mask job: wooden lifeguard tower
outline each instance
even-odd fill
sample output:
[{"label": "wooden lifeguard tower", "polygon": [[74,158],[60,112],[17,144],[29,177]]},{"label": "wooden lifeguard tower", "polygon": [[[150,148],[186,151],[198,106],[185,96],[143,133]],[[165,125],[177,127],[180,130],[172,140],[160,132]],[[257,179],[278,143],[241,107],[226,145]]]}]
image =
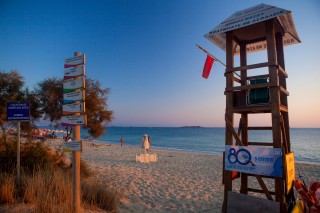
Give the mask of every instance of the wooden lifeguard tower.
[{"label": "wooden lifeguard tower", "polygon": [[[226,123],[225,142],[226,147],[232,147],[240,146],[243,150],[248,147],[247,156],[241,158],[250,158],[240,163],[239,168],[244,168],[251,160],[252,166],[256,166],[254,160],[274,161],[270,158],[261,158],[251,159],[250,149],[261,148],[280,150],[280,165],[281,171],[279,176],[257,174],[236,170],[234,171],[223,168],[224,195],[223,212],[288,212],[294,202],[294,197],[291,178],[286,173],[288,169],[294,172],[294,168],[287,168],[286,159],[291,152],[290,143],[290,133],[287,96],[289,95],[286,84],[287,73],[285,69],[284,51],[283,46],[300,43],[299,37],[296,31],[290,11],[272,6],[261,4],[235,13],[210,32],[204,36],[226,52],[226,68],[225,72],[226,82],[225,94],[226,98],[226,104],[225,119]],[[264,126],[249,126],[248,114],[252,117],[262,113],[268,113],[271,118],[271,124]],[[269,130],[273,142],[248,141],[250,131]],[[247,53],[266,50],[266,62],[251,64],[247,64]],[[235,122],[235,114],[240,114],[239,126],[237,132],[234,126]],[[236,55],[240,55],[240,66],[234,67],[234,60]],[[240,189],[234,189],[233,179],[237,179]],[[269,180],[271,187],[266,184]],[[232,148],[235,154],[237,149]],[[254,187],[249,185],[256,183]],[[235,162],[234,168],[238,167]]]}]

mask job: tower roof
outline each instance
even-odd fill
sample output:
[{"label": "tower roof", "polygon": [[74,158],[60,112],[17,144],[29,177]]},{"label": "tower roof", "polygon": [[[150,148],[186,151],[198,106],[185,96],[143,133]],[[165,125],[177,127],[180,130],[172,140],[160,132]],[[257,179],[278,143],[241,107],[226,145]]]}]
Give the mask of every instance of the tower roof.
[{"label": "tower roof", "polygon": [[258,5],[244,10],[238,11],[233,14],[208,33],[203,36],[208,39],[226,52],[226,32],[234,30],[235,43],[235,47],[234,45],[236,55],[240,53],[240,47],[238,44],[241,42],[247,42],[247,53],[260,51],[266,49],[266,37],[264,21],[274,18],[277,20],[276,25],[276,33],[281,33],[283,37],[283,46],[299,43],[301,42],[299,37],[296,31],[292,16],[290,11],[277,7],[264,4],[260,4]]}]

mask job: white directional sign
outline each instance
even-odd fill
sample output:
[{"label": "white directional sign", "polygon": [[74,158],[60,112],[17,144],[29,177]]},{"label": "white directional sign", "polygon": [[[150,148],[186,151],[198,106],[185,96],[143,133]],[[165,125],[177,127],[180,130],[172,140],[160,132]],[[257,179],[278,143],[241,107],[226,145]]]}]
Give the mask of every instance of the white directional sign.
[{"label": "white directional sign", "polygon": [[67,104],[63,105],[63,114],[77,113],[84,112],[85,110],[85,103],[83,102],[77,102],[75,103]]},{"label": "white directional sign", "polygon": [[61,125],[64,126],[70,126],[81,125],[85,125],[86,123],[86,115],[72,115],[68,116],[62,116],[61,119]]},{"label": "white directional sign", "polygon": [[76,66],[85,64],[86,63],[86,59],[85,55],[82,55],[78,56],[73,56],[75,57],[65,59],[64,64],[64,68],[68,68]]},{"label": "white directional sign", "polygon": [[82,141],[73,141],[69,142],[65,142],[63,146],[63,151],[66,152],[81,151],[82,153],[83,149],[83,145]]},{"label": "white directional sign", "polygon": [[84,76],[85,74],[85,66],[81,65],[81,66],[72,67],[72,68],[64,70],[64,77],[65,81],[67,79],[73,78],[79,76]]},{"label": "white directional sign", "polygon": [[63,96],[63,104],[67,104],[72,103],[78,101],[85,101],[85,92],[86,91],[78,89],[80,90],[73,91],[75,92],[64,93]]},{"label": "white directional sign", "polygon": [[64,93],[71,92],[75,91],[76,89],[85,88],[85,80],[82,76],[82,78],[76,79],[72,79],[64,80],[63,85],[63,91]]}]

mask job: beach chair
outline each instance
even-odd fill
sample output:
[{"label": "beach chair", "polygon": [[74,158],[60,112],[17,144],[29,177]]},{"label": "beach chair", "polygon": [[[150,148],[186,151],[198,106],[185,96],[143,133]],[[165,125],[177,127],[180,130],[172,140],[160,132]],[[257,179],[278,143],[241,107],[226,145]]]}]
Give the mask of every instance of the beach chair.
[{"label": "beach chair", "polygon": [[[259,88],[255,89],[250,89],[247,94],[247,105],[253,105],[270,104],[271,102],[270,96],[269,93],[269,88]],[[252,85],[259,84],[264,84],[268,83],[268,78],[258,78],[254,79],[252,79],[248,82]]]},{"label": "beach chair", "polygon": [[157,154],[155,153],[153,154],[144,154],[136,155],[136,162],[148,163],[151,162],[157,162]]}]

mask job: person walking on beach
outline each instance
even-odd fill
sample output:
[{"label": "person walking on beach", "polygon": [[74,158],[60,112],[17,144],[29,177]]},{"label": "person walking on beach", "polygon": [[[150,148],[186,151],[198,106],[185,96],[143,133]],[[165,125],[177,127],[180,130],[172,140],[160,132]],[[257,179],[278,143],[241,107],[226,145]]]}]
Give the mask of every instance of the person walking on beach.
[{"label": "person walking on beach", "polygon": [[144,134],[144,135],[141,142],[141,148],[145,150],[146,151],[144,152],[149,151],[150,147],[150,144],[149,139],[147,134]]},{"label": "person walking on beach", "polygon": [[147,151],[148,151],[151,145],[151,139],[149,135],[148,138],[149,147]]},{"label": "person walking on beach", "polygon": [[120,138],[121,148],[124,143],[124,138],[123,136]]}]

